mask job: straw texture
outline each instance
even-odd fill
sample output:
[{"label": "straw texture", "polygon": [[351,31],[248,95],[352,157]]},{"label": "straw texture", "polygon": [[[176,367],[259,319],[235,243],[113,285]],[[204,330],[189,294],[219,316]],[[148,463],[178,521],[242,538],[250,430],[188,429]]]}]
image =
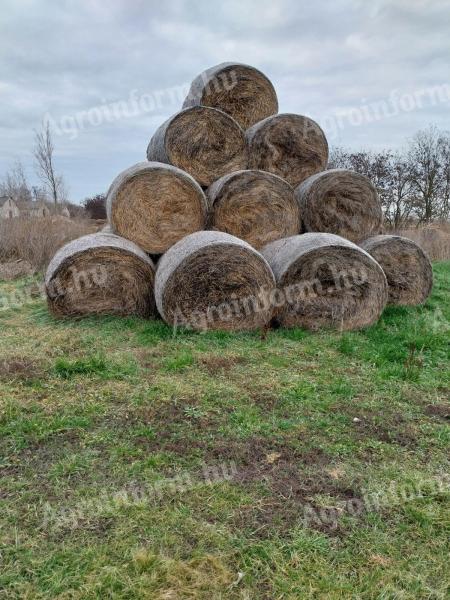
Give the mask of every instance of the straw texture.
[{"label": "straw texture", "polygon": [[312,330],[329,327],[341,330],[359,329],[374,323],[379,317],[387,301],[387,284],[385,276],[380,266],[369,254],[351,242],[335,235],[322,233],[306,233],[274,242],[264,247],[261,251],[273,270],[283,302],[279,301],[279,305],[276,310],[276,319],[284,327],[300,326]]},{"label": "straw texture", "polygon": [[227,173],[238,170],[247,168],[247,152],[244,131],[233,118],[220,110],[213,108],[199,106],[185,109],[177,113],[160,126],[151,139],[147,151],[148,160],[171,164],[182,169],[194,177],[201,186],[208,186],[215,180]]},{"label": "straw texture", "polygon": [[307,117],[294,114],[279,114],[267,118],[252,126],[245,132],[249,150],[249,169],[259,169],[279,175],[294,187],[312,175],[325,169],[328,159],[328,144],[324,133],[317,123]]},{"label": "straw texture", "polygon": [[155,297],[158,310],[165,321],[171,325],[183,325],[197,329],[248,330],[264,326],[271,318],[272,310],[262,297],[273,289],[275,284],[274,278],[269,266],[263,257],[246,242],[223,232],[205,231],[192,234],[177,243],[160,259],[155,280]]},{"label": "straw texture", "polygon": [[382,210],[377,191],[370,179],[358,173],[342,169],[334,169],[318,173],[308,178],[294,191],[300,208],[305,231],[332,233],[346,238],[356,243],[372,235],[379,233],[382,223]]},{"label": "straw texture", "polygon": [[156,162],[141,162],[119,174],[112,184],[107,195],[107,207],[108,219],[113,232],[132,241],[151,254],[161,254],[181,238],[195,231],[204,229],[207,216],[207,201],[201,188],[189,174],[173,166]]},{"label": "straw texture", "polygon": [[361,245],[382,267],[387,278],[389,291],[389,304],[396,305],[416,305],[424,303],[432,291],[433,276],[431,263],[424,251],[413,241],[403,237],[390,235],[380,235],[365,240]]},{"label": "straw texture", "polygon": [[260,71],[248,65],[236,63],[222,63],[206,70],[197,76],[192,83],[188,95],[183,104],[183,108],[202,105],[220,109],[231,116],[242,128],[246,129],[261,120],[278,112],[278,102],[275,90],[269,79]]},{"label": "straw texture", "polygon": [[298,233],[300,229],[300,214],[298,205],[294,197],[294,190],[288,183],[273,174],[257,170],[242,170],[222,177],[208,188],[207,193],[212,213],[210,223],[212,228],[232,234],[246,241],[257,249],[272,241]]},{"label": "straw texture", "polygon": [[155,314],[155,308],[153,288],[155,268],[150,258],[133,243],[116,235],[105,233],[97,233],[82,237],[69,243],[58,251],[48,266],[45,278],[45,284],[49,309],[56,317],[81,316],[98,314],[121,315],[135,315],[149,317]]}]

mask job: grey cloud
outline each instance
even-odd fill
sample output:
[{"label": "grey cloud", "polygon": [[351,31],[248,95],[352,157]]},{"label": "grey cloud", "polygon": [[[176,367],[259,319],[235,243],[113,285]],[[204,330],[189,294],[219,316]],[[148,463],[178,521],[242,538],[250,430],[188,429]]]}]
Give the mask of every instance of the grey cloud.
[{"label": "grey cloud", "polygon": [[[450,5],[449,0],[373,0],[345,0],[306,2],[295,0],[231,0],[227,2],[196,0],[137,1],[115,0],[106,4],[100,0],[61,1],[39,0],[19,1],[5,0],[0,28],[0,93],[3,101],[0,117],[0,177],[16,157],[22,157],[32,178],[31,148],[34,130],[46,114],[69,128],[82,113],[85,125],[74,134],[56,135],[57,163],[69,182],[73,201],[106,189],[117,171],[144,157],[146,144],[159,123],[180,107],[168,99],[167,90],[187,83],[204,68],[228,59],[253,64],[270,76],[278,91],[281,111],[305,113],[330,126],[330,142],[353,146],[398,147],[418,129],[432,122],[443,128],[447,126],[450,102],[425,103],[411,111],[400,111],[389,118],[354,125],[344,118],[342,128],[332,122],[333,115],[382,101],[388,102],[396,89],[398,94],[410,94],[437,84],[450,83],[450,41],[446,26]],[[85,113],[97,107],[128,99],[134,89],[139,97],[166,91],[166,98],[150,110],[138,112],[135,116],[88,125]]]}]

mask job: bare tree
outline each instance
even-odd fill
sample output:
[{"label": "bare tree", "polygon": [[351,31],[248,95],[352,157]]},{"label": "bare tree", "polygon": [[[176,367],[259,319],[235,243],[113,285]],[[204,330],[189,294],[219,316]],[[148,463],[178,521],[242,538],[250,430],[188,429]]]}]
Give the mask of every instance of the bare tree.
[{"label": "bare tree", "polygon": [[390,154],[388,167],[390,173],[389,186],[382,197],[382,204],[386,221],[392,228],[397,229],[407,226],[408,222],[412,216],[413,212],[413,197],[410,172],[409,166],[404,157],[399,153]]},{"label": "bare tree", "polygon": [[10,197],[12,200],[17,201],[25,200],[27,201],[31,200],[31,193],[25,174],[23,166],[20,160],[17,159],[11,170],[6,173],[4,179],[0,185],[1,194]]},{"label": "bare tree", "polygon": [[450,220],[450,134],[447,133],[443,138],[441,150],[442,154],[442,195],[441,212],[440,216],[441,220]]},{"label": "bare tree", "polygon": [[449,215],[450,143],[450,133],[439,131],[434,125],[427,129],[418,132],[411,141],[407,158],[411,175],[411,179],[414,192],[414,209],[419,223],[428,223],[438,219],[448,219]]},{"label": "bare tree", "polygon": [[[62,176],[56,174],[54,163],[54,147],[49,123],[47,122],[42,124],[41,131],[35,132],[35,144],[33,152],[36,162],[36,171],[38,176],[47,190],[55,205],[60,201],[65,201],[67,197],[66,187]],[[66,198],[61,197],[66,195]]]},{"label": "bare tree", "polygon": [[329,158],[328,162],[327,169],[334,169],[338,168],[349,169],[351,168],[350,162],[350,158],[351,152],[343,147],[338,146],[330,148]]}]

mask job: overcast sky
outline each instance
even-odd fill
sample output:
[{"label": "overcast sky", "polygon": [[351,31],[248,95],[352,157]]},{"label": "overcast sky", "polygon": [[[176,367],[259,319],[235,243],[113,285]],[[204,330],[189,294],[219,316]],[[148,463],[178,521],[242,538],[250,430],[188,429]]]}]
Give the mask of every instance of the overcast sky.
[{"label": "overcast sky", "polygon": [[262,70],[272,81],[279,96],[280,112],[293,112],[313,117],[326,131],[330,144],[361,148],[401,147],[417,130],[433,123],[443,129],[450,129],[450,0],[194,0],[109,0],[50,1],[44,0],[3,0],[0,21],[0,178],[17,158],[22,159],[31,183],[36,183],[31,152],[34,133],[44,117],[53,125],[57,169],[66,177],[72,202],[105,191],[118,171],[145,158],[146,145],[157,126],[181,106],[183,90],[198,73],[209,66],[226,61],[246,62]]}]

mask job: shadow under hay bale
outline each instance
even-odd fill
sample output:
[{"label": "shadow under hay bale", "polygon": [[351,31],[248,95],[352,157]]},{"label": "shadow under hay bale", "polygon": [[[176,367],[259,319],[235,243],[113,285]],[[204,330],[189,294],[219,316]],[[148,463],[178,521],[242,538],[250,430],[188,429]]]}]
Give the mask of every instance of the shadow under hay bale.
[{"label": "shadow under hay bale", "polygon": [[381,265],[387,278],[389,295],[388,303],[394,305],[417,305],[423,303],[431,293],[433,282],[432,266],[427,256],[418,244],[406,238],[392,235],[380,235],[367,239],[360,246],[366,251]]},{"label": "shadow under hay bale", "polygon": [[318,124],[308,117],[294,114],[277,114],[269,117],[250,127],[246,132],[249,156],[249,169],[259,169],[273,173],[281,177],[294,187],[312,175],[325,169],[328,159],[328,144],[324,133]]},{"label": "shadow under hay bale", "polygon": [[269,79],[257,69],[248,65],[236,63],[222,63],[204,71],[193,80],[188,95],[183,104],[183,108],[201,105],[219,109],[230,115],[242,128],[246,129],[261,120],[278,112],[278,102],[275,90]]},{"label": "shadow under hay bale", "polygon": [[278,290],[275,313],[276,319],[281,326],[288,327],[300,326],[312,330],[328,327],[344,330],[359,329],[372,324],[379,318],[387,301],[387,285],[386,278],[380,266],[369,254],[351,242],[335,235],[322,233],[306,233],[274,242],[264,247],[261,252],[272,268],[277,282]]},{"label": "shadow under hay bale", "polygon": [[98,233],[85,236],[71,242],[59,250],[50,263],[45,278],[45,283],[49,310],[58,317],[81,316],[99,314],[126,316],[133,315],[148,317],[156,314],[153,289],[155,267],[150,258],[133,243],[116,235],[104,233]]},{"label": "shadow under hay bale", "polygon": [[368,178],[358,173],[342,169],[333,169],[318,173],[308,178],[294,191],[298,201],[305,230],[309,232],[321,232],[339,235],[356,243],[372,235],[379,233],[382,225],[382,211],[376,188]]},{"label": "shadow under hay bale", "polygon": [[109,222],[113,232],[132,241],[151,254],[161,254],[183,237],[195,231],[205,229],[207,214],[207,201],[202,189],[189,174],[173,166],[156,162],[141,162],[127,169],[117,176],[110,187],[107,196],[107,210]]},{"label": "shadow under hay bale", "polygon": [[267,295],[274,289],[275,283],[271,270],[265,259],[246,242],[226,233],[213,231],[205,231],[192,234],[177,243],[160,259],[155,280],[155,297],[158,310],[165,321],[172,326],[184,326],[198,330],[214,329],[229,330],[249,330],[264,326],[270,321],[272,310],[267,301]]},{"label": "shadow under hay bale", "polygon": [[247,168],[247,151],[244,132],[237,122],[221,110],[201,106],[197,106],[182,110],[171,117],[159,127],[151,139],[147,151],[147,157],[149,161],[157,161],[173,165],[182,169],[194,177],[201,186],[209,186],[213,181],[230,172]]},{"label": "shadow under hay bale", "polygon": [[294,190],[290,185],[278,176],[260,170],[243,170],[226,175],[215,182],[208,189],[207,194],[211,211],[210,226],[215,229],[226,232],[246,241],[257,249],[275,240],[293,235],[300,231],[300,213],[298,205],[294,197]]}]

